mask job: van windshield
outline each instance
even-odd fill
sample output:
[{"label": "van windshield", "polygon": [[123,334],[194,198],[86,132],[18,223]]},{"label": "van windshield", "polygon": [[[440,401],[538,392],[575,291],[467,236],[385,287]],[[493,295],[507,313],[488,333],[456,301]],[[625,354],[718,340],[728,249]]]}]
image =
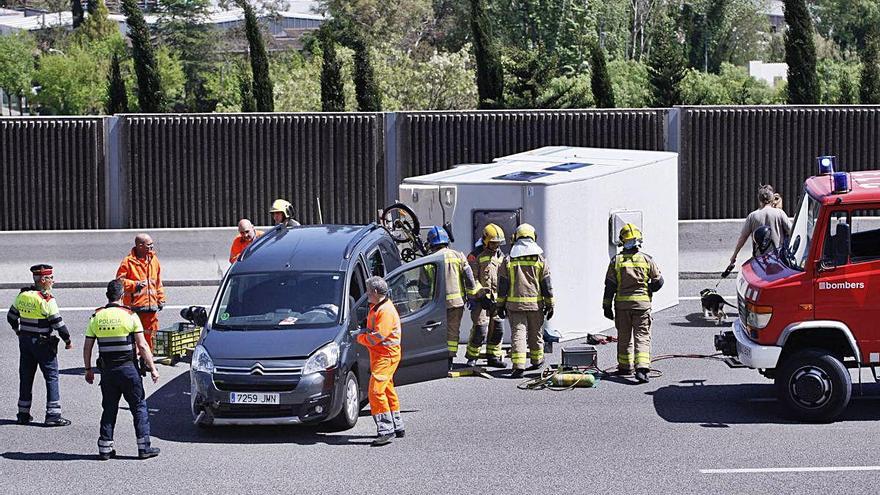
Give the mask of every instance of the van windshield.
[{"label": "van windshield", "polygon": [[279,328],[311,328],[332,326],[338,323],[340,315],[340,302],[342,298],[343,274],[338,272],[285,271],[281,272],[232,275],[224,287],[213,323],[213,328],[256,329]]},{"label": "van windshield", "polygon": [[811,244],[820,210],[820,203],[813,198],[807,193],[805,193],[798,210],[792,229],[791,235],[784,247],[784,254],[783,258],[790,267],[803,271],[809,257]]}]

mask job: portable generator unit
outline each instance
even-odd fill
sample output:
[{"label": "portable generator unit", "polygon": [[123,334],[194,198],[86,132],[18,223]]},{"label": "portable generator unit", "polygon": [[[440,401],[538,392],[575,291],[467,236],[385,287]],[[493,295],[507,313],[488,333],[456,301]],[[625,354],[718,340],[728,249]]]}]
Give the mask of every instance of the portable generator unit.
[{"label": "portable generator unit", "polygon": [[561,369],[592,368],[598,368],[597,353],[595,347],[590,345],[573,345],[562,349],[561,364]]}]

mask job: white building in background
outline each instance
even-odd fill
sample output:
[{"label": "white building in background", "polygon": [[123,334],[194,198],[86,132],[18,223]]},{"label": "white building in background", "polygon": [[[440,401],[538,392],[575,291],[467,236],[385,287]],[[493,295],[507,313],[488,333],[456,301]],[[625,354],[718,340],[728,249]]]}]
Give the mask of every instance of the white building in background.
[{"label": "white building in background", "polygon": [[786,63],[766,63],[762,61],[750,61],[748,69],[750,75],[756,79],[765,81],[772,86],[776,86],[779,81],[787,81],[787,71],[788,67]]},{"label": "white building in background", "polygon": [[[277,41],[295,40],[304,33],[318,29],[327,17],[316,13],[317,1],[303,0],[285,1],[287,10],[277,12],[275,16],[265,15],[260,17],[266,20],[270,31]],[[6,9],[0,9],[0,36],[22,31],[35,32],[55,27],[72,28],[73,20],[72,14],[69,10],[55,13],[42,13],[31,10],[25,12]],[[244,21],[243,10],[236,8],[224,9],[214,1],[210,14],[206,22],[220,29],[228,29],[242,26]],[[126,16],[119,14],[110,14],[109,18],[118,23],[122,33],[127,34]],[[146,13],[144,17],[148,25],[155,25],[159,16],[154,13]]]}]

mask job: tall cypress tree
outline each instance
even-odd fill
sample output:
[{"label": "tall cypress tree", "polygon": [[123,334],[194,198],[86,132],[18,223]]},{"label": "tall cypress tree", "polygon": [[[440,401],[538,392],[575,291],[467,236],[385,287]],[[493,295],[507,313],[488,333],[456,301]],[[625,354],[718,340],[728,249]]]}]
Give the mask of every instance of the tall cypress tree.
[{"label": "tall cypress tree", "polygon": [[784,0],[784,17],[789,29],[785,32],[785,61],[788,66],[788,104],[817,104],[820,99],[820,94],[816,67],[817,63],[816,51],[813,37],[814,33],[812,21],[804,0]]},{"label": "tall cypress tree", "polygon": [[109,11],[106,6],[104,0],[87,0],[87,10],[88,15],[82,23],[81,27],[77,32],[82,36],[91,41],[103,40],[113,35],[118,32],[118,28],[117,23],[109,19]]},{"label": "tall cypress tree", "polygon": [[345,110],[345,106],[344,83],[342,79],[341,72],[342,65],[337,56],[334,39],[332,34],[328,28],[319,33],[323,56],[322,62],[321,83],[321,91],[322,111],[327,112],[341,112]]},{"label": "tall cypress tree", "polygon": [[244,64],[238,65],[238,77],[241,106],[241,112],[256,112],[256,103],[254,98],[252,82],[250,76],[250,71]]},{"label": "tall cypress tree", "polygon": [[108,98],[106,110],[107,114],[111,115],[128,112],[128,102],[125,84],[121,74],[120,62],[118,54],[114,52],[111,61],[110,70],[108,76]]},{"label": "tall cypress tree", "polygon": [[381,94],[376,81],[374,71],[370,57],[369,48],[363,36],[359,33],[352,36],[352,48],[354,51],[354,72],[353,76],[356,96],[359,111],[366,112],[382,112],[382,106]]},{"label": "tall cypress tree", "polygon": [[249,48],[249,53],[253,79],[253,93],[256,104],[256,110],[260,112],[274,112],[274,104],[273,86],[269,71],[269,62],[266,47],[254,9],[247,0],[237,0],[245,15],[245,27]]},{"label": "tall cypress tree", "polygon": [[865,46],[861,54],[861,60],[862,64],[860,82],[859,94],[861,103],[866,104],[880,104],[880,65],[880,38],[880,29],[875,25],[870,28],[865,39]]},{"label": "tall cypress tree", "polygon": [[80,0],[71,0],[71,8],[73,19],[73,29],[78,28],[82,23],[84,19],[84,11]]},{"label": "tall cypress tree", "polygon": [[484,0],[471,0],[471,26],[476,64],[476,78],[478,94],[478,107],[483,109],[496,108],[503,108],[504,104],[503,95],[504,91],[503,70],[499,53],[489,31],[489,21],[485,7]]},{"label": "tall cypress tree", "polygon": [[611,82],[610,76],[607,70],[606,59],[604,51],[598,42],[593,42],[590,50],[591,64],[591,87],[596,107],[601,108],[613,108],[615,104],[613,89]]},{"label": "tall cypress tree", "polygon": [[164,98],[162,93],[157,61],[149,30],[136,0],[122,0],[122,9],[127,21],[129,38],[131,39],[132,53],[137,81],[137,87],[138,99],[141,112],[148,113],[156,113],[164,110]]},{"label": "tall cypress tree", "polygon": [[685,75],[686,61],[682,45],[678,41],[674,25],[669,16],[661,15],[657,22],[653,36],[653,43],[648,60],[648,72],[653,96],[652,107],[671,107],[681,103],[681,92],[680,85]]}]

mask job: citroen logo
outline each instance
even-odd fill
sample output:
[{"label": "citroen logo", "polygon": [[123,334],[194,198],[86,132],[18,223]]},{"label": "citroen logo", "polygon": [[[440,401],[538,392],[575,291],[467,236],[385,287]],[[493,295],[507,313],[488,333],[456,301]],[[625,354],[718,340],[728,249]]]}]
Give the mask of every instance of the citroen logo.
[{"label": "citroen logo", "polygon": [[252,366],[250,370],[251,374],[254,375],[263,375],[264,373],[264,369],[260,362],[258,362]]}]

